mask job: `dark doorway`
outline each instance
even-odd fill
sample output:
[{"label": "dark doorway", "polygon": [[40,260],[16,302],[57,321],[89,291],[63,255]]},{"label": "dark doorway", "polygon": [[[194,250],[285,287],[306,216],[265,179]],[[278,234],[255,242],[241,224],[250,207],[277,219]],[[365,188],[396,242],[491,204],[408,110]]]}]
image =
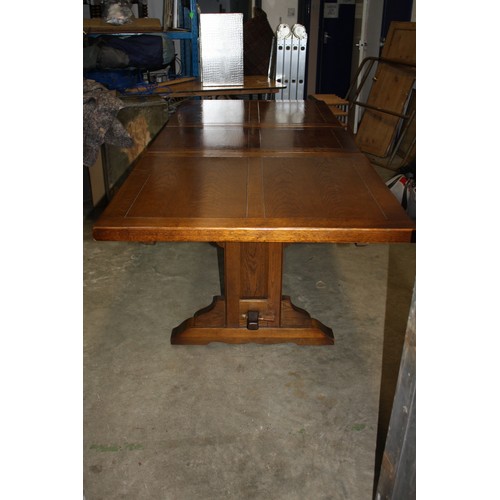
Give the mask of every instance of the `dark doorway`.
[{"label": "dark doorway", "polygon": [[407,22],[411,21],[413,2],[413,0],[384,0],[384,7],[381,34],[382,40],[385,41],[391,22],[396,21]]},{"label": "dark doorway", "polygon": [[[318,26],[318,51],[316,59],[316,47],[308,46],[308,57],[314,57],[318,66],[314,68],[315,74],[308,75],[311,80],[315,82],[316,86],[312,92],[323,93],[334,93],[342,97],[346,94],[352,75],[351,69],[352,49],[355,41],[353,37],[354,33],[354,21],[349,20],[355,16],[355,0],[321,0],[320,15]],[[383,15],[380,37],[380,41],[384,43],[391,21],[411,21],[413,0],[384,0]],[[339,25],[339,33],[335,35],[337,40],[340,36],[340,41],[327,38],[325,43],[324,30],[324,3],[335,3],[339,5],[330,9],[330,15],[335,15],[335,11],[338,7],[339,18],[330,23],[329,28],[333,29],[331,25],[335,23]],[[315,30],[317,20],[311,17],[311,0],[298,0],[298,23],[304,25],[308,34]],[[328,80],[334,71],[342,81],[329,84]],[[348,13],[347,20],[343,17]],[[326,32],[331,35],[327,28]]]},{"label": "dark doorway", "polygon": [[[297,23],[302,25],[306,28],[306,32],[310,37],[311,13],[311,0],[298,0],[297,17]],[[306,68],[308,68],[308,62],[310,55],[310,48],[308,42],[308,46],[306,54]],[[306,90],[308,87],[308,71],[306,71],[304,86]]]},{"label": "dark doorway", "polygon": [[355,2],[350,0],[321,0],[318,39],[318,55],[316,89],[317,93],[334,94],[344,97],[348,90],[351,78],[352,50],[353,44],[355,10]]}]

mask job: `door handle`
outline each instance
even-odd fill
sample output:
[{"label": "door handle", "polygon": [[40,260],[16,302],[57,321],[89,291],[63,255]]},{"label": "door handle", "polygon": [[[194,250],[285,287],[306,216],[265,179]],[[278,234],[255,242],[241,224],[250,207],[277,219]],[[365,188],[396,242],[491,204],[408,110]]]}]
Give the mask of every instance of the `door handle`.
[{"label": "door handle", "polygon": [[324,32],[324,42],[322,43],[327,44],[328,40],[329,39],[333,37],[331,36],[326,32]]}]

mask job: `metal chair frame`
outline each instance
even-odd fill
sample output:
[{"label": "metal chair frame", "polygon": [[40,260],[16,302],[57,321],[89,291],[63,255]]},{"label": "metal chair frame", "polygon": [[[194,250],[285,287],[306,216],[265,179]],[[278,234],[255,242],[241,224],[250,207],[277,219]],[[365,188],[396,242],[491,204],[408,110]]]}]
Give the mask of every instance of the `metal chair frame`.
[{"label": "metal chair frame", "polygon": [[[386,164],[370,156],[372,162],[388,168],[392,164],[400,146],[405,138],[410,127],[416,119],[416,111],[414,110],[409,113],[401,113],[371,105],[365,102],[359,101],[359,96],[364,87],[375,64],[385,64],[408,69],[415,71],[415,75],[413,85],[415,85],[416,79],[416,68],[415,64],[379,57],[367,57],[361,63],[355,75],[347,92],[345,99],[349,103],[348,108],[350,116],[355,106],[357,106],[398,117],[400,121],[398,126],[401,127],[397,139],[391,148],[391,153],[384,158],[390,158]],[[407,161],[416,142],[414,137],[403,159],[403,164]],[[361,75],[361,79],[358,85],[358,80]],[[377,79],[374,75],[373,80]]]}]

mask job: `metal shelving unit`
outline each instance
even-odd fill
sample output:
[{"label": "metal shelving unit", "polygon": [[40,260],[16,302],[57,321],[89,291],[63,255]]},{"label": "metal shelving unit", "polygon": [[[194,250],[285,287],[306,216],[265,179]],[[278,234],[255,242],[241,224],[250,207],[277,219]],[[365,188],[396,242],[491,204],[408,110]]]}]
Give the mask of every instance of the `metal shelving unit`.
[{"label": "metal shelving unit", "polygon": [[[182,11],[180,18],[182,25],[180,28],[154,29],[146,30],[149,32],[156,32],[160,31],[166,34],[169,39],[180,41],[180,56],[182,72],[179,76],[190,77],[199,77],[199,49],[198,45],[199,33],[199,16],[196,0],[189,0],[189,8],[182,6],[182,2],[179,0],[179,4]],[[84,0],[84,4],[89,4],[91,17],[97,20],[102,17],[102,0]],[[93,29],[89,34],[93,35],[102,34],[109,34],[124,35],[128,34],[127,26],[124,26],[112,33],[110,29],[103,31]],[[139,12],[139,18],[144,19],[148,15],[147,0],[131,0],[138,4]],[[135,33],[142,32],[147,32],[140,29],[137,30],[130,27],[131,32]]]},{"label": "metal shelving unit", "polygon": [[179,40],[181,48],[181,61],[182,67],[181,76],[188,76],[199,77],[199,49],[198,45],[199,31],[199,18],[196,0],[190,0],[189,9],[183,7],[183,12],[182,19],[184,27],[164,31],[171,40]]}]

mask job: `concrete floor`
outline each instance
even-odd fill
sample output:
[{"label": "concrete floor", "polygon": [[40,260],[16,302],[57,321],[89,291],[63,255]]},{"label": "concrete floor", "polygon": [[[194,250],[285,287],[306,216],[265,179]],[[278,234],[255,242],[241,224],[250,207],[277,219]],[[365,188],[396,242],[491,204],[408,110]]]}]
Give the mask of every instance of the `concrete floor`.
[{"label": "concrete floor", "polygon": [[190,500],[229,499],[338,499],[361,500],[372,498],[377,441],[377,425],[383,434],[388,422],[415,275],[415,245],[357,245],[299,244],[287,247],[285,257],[284,293],[292,296],[292,301],[334,330],[336,345],[325,347],[301,347],[289,344],[272,346],[248,345],[170,346],[170,330],[220,294],[216,247],[202,243],[164,243],[152,245],[92,241],[91,228],[95,213],[84,215],[84,491],[86,500],[141,499]]}]

